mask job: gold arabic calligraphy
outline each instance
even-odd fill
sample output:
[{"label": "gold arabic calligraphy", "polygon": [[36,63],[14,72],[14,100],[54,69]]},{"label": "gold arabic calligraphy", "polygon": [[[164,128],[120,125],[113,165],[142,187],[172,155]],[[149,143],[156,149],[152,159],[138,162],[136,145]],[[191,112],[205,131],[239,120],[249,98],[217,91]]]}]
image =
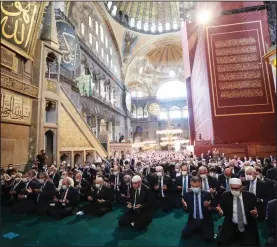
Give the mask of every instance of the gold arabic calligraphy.
[{"label": "gold arabic calligraphy", "polygon": [[[33,29],[34,22],[34,18],[37,12],[37,3],[27,2],[29,3],[24,3],[25,7],[23,7],[21,2],[8,3],[8,5],[2,1],[1,4],[1,12],[2,16],[4,16],[1,20],[2,30],[2,34],[6,39],[13,40],[16,44],[21,45],[24,41],[25,31],[28,31],[24,45],[24,49],[28,46],[30,39],[31,32]],[[6,7],[11,7],[12,4],[13,11],[9,11]],[[11,24],[15,25],[12,28]]]}]

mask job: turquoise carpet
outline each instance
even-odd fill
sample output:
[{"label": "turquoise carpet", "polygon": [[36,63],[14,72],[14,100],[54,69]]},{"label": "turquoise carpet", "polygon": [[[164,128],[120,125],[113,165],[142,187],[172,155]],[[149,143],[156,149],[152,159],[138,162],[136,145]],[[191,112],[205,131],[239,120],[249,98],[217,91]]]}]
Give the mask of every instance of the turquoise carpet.
[{"label": "turquoise carpet", "polygon": [[[189,240],[180,240],[181,231],[185,224],[187,219],[187,214],[181,209],[176,209],[169,213],[165,214],[161,212],[157,212],[151,224],[146,231],[140,232],[133,229],[118,228],[117,224],[118,218],[123,214],[123,207],[116,207],[113,211],[100,218],[85,216],[71,216],[57,222],[46,216],[41,217],[24,215],[15,215],[10,213],[6,208],[2,208],[1,213],[1,231],[0,246],[79,246],[170,246],[215,246],[216,242],[208,244],[202,242],[197,235]],[[11,240],[5,239],[1,236],[9,232],[13,232],[21,235]],[[265,245],[265,238],[263,236],[266,229],[264,225],[260,225],[261,244]],[[216,219],[215,224],[215,234],[218,230],[218,225],[222,224],[222,219]]]}]

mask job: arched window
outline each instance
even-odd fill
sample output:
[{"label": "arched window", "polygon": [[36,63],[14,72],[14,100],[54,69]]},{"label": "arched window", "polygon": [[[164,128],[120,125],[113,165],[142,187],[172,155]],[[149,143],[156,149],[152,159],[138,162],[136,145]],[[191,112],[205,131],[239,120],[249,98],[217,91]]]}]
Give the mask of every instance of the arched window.
[{"label": "arched window", "polygon": [[109,1],[107,5],[108,9],[110,10],[112,5],[112,1]]},{"label": "arched window", "polygon": [[171,119],[182,118],[181,109],[179,107],[175,106],[174,106],[170,108],[169,112],[169,116]]},{"label": "arched window", "polygon": [[110,47],[110,54],[112,57],[112,47]]},{"label": "arched window", "polygon": [[113,61],[111,59],[111,69],[113,66]]},{"label": "arched window", "polygon": [[111,13],[113,16],[116,16],[117,10],[117,6],[113,6],[113,9]]},{"label": "arched window", "polygon": [[159,99],[167,99],[182,98],[186,98],[186,86],[183,82],[177,81],[170,81],[161,85],[161,86],[157,91],[156,97]]},{"label": "arched window", "polygon": [[132,114],[135,118],[136,114],[136,106],[134,104],[132,107]]},{"label": "arched window", "polygon": [[105,37],[105,43],[107,49],[108,47],[108,39],[106,35]]},{"label": "arched window", "polygon": [[155,23],[152,23],[151,28],[151,32],[155,33],[154,32],[156,31],[156,27]]},{"label": "arched window", "polygon": [[92,44],[92,35],[93,34],[89,33],[89,43]]},{"label": "arched window", "polygon": [[106,55],[107,65],[109,62],[109,55],[108,54]]},{"label": "arched window", "polygon": [[176,30],[178,29],[178,26],[177,21],[174,21],[173,24],[173,29]]},{"label": "arched window", "polygon": [[102,57],[104,57],[104,49],[102,47],[101,52]]},{"label": "arched window", "polygon": [[131,18],[130,23],[130,27],[134,27],[135,25],[135,19],[133,18]]},{"label": "arched window", "polygon": [[99,22],[95,21],[95,31],[97,36],[99,33],[98,27],[98,23]]},{"label": "arched window", "polygon": [[91,28],[92,24],[92,20],[90,15],[89,17],[89,25]]},{"label": "arched window", "polygon": [[104,42],[104,34],[102,25],[100,25],[100,31],[101,41]]},{"label": "arched window", "polygon": [[160,113],[159,115],[159,119],[162,120],[167,120],[168,118],[168,113],[166,109],[164,108],[163,108]]},{"label": "arched window", "polygon": [[98,41],[95,41],[96,47],[96,51],[99,51],[99,48]]},{"label": "arched window", "polygon": [[158,31],[161,32],[163,31],[163,28],[162,23],[159,23],[158,27]]},{"label": "arched window", "polygon": [[136,109],[138,110],[137,111],[136,118],[143,118],[143,109],[144,108],[140,107]]},{"label": "arched window", "polygon": [[81,23],[81,32],[83,36],[85,33],[85,27],[83,23]]},{"label": "arched window", "polygon": [[147,118],[148,116],[147,104],[146,106],[145,104],[144,111],[144,118]]},{"label": "arched window", "polygon": [[167,31],[170,30],[170,23],[168,21],[165,25],[165,28]]},{"label": "arched window", "polygon": [[137,29],[139,29],[140,31],[142,24],[140,19],[137,23]]},{"label": "arched window", "polygon": [[149,27],[149,26],[148,22],[145,22],[144,25],[144,31],[148,31]]}]

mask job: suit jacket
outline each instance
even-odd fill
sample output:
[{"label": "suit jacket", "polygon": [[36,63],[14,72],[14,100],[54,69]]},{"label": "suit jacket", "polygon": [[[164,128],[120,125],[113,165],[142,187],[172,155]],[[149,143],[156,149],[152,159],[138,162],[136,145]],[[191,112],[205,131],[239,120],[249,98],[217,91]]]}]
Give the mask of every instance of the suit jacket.
[{"label": "suit jacket", "polygon": [[[154,205],[154,201],[153,194],[150,188],[143,184],[141,184],[141,187],[139,195],[137,193],[136,198],[136,205],[139,204],[143,205],[142,206],[139,210],[144,211],[152,211]],[[133,206],[134,202],[136,190],[132,187],[129,200],[127,201],[131,203],[132,203]]]},{"label": "suit jacket", "polygon": [[[226,178],[224,174],[220,174],[218,177],[219,186],[223,186],[226,190]],[[233,174],[232,173],[231,178],[235,178],[237,176]]]},{"label": "suit jacket", "polygon": [[[112,188],[114,189],[115,177],[115,175],[111,174],[110,177],[110,183]],[[122,184],[123,182],[123,174],[121,173],[119,173],[118,183]]]},{"label": "suit jacket", "polygon": [[276,199],[273,200],[269,201],[267,207],[267,224],[269,228],[270,232],[270,236],[275,236],[276,239]]},{"label": "suit jacket", "polygon": [[266,178],[276,181],[277,181],[277,173],[275,172],[277,172],[276,168],[272,168],[268,170],[266,174]]},{"label": "suit jacket", "polygon": [[[234,166],[234,171],[235,175],[238,175],[241,170],[240,167]],[[228,165],[226,168],[230,168]]]},{"label": "suit jacket", "polygon": [[55,186],[53,182],[47,181],[43,188],[43,184],[41,184],[42,192],[40,192],[37,196],[37,200],[38,204],[46,204],[50,202],[53,198],[56,192],[56,190]]},{"label": "suit jacket", "polygon": [[21,191],[21,194],[25,195],[28,197],[25,199],[30,200],[36,200],[37,195],[36,194],[35,192],[29,193],[28,193],[26,189],[29,188],[33,189],[31,190],[38,189],[40,188],[40,184],[34,179],[33,179],[29,182],[25,183],[25,184]]},{"label": "suit jacket", "polygon": [[56,188],[58,188],[59,184],[59,182],[61,178],[60,174],[58,172],[54,174],[50,176],[49,176],[52,180]]},{"label": "suit jacket", "polygon": [[[263,200],[264,203],[267,204],[268,192],[266,189],[266,183],[263,181],[257,178],[256,187],[256,197]],[[245,191],[249,191],[250,183],[250,181],[246,181],[244,182],[245,186]]]},{"label": "suit jacket", "polygon": [[128,185],[127,185],[124,183],[122,183],[120,187],[120,193],[126,195],[130,194],[132,187],[131,183]]},{"label": "suit jacket", "polygon": [[[176,191],[180,191],[180,192],[182,191],[178,190],[177,186],[181,186],[182,187],[183,180],[183,176],[180,176],[176,178],[175,183],[175,187]],[[187,176],[188,182],[188,188],[190,188],[191,187],[190,182],[190,181],[192,177],[193,176],[189,175]]]},{"label": "suit jacket", "polygon": [[61,200],[65,199],[69,201],[70,202],[66,205],[70,207],[77,205],[75,204],[77,204],[79,199],[79,195],[77,191],[74,187],[70,186],[67,193],[66,198],[64,198],[66,191],[66,190],[61,189],[57,195],[57,199]]},{"label": "suit jacket", "polygon": [[19,182],[17,182],[13,179],[10,184],[6,187],[5,191],[9,194],[10,191],[14,191],[17,192],[13,195],[8,196],[13,199],[17,199],[19,194],[20,194],[23,192],[21,191],[25,189],[25,184],[22,180]]},{"label": "suit jacket", "polygon": [[[256,196],[252,193],[246,191],[242,191],[242,195],[244,207],[244,211],[246,218],[249,229],[250,228],[257,230],[257,224],[256,219],[255,219],[251,216],[250,211],[253,210],[256,205],[257,200]],[[224,217],[223,227],[229,228],[232,223],[233,211],[233,196],[230,191],[223,193],[220,206],[223,211],[225,218]]]},{"label": "suit jacket", "polygon": [[[97,202],[98,198],[100,200],[102,199],[106,201],[100,205],[106,206],[105,205],[111,204],[114,198],[113,197],[113,191],[112,189],[105,186],[102,186],[101,190],[99,191],[100,190],[96,188],[95,187],[93,193],[91,195],[93,199],[92,203],[93,202]],[[98,190],[99,192],[98,194]]]},{"label": "suit jacket", "polygon": [[[203,190],[201,190],[201,205],[203,217],[203,220],[211,220],[212,222],[212,211],[208,210],[208,208],[204,207],[204,202],[206,201],[210,201],[212,198],[210,193]],[[183,198],[184,200],[187,204],[187,208],[186,210],[189,214],[189,220],[193,220],[194,208],[194,192],[190,191],[190,192],[184,194]]]},{"label": "suit jacket", "polygon": [[[164,195],[166,196],[167,194],[168,193],[174,190],[173,183],[171,177],[170,177],[166,175],[164,175],[163,178],[163,185],[166,185],[167,186],[167,190],[163,190]],[[157,190],[154,189],[155,186],[158,185],[160,186],[159,182],[159,178],[160,177],[157,176],[153,177],[152,182],[152,188],[154,192],[155,190],[155,194],[158,196],[161,196],[161,188]]]},{"label": "suit jacket", "polygon": [[[81,181],[82,182],[77,183],[74,178],[74,186],[78,192],[80,194],[86,197],[87,197],[90,192],[90,188],[89,183],[86,179],[82,178]],[[77,185],[81,185],[81,188],[76,188]]]}]

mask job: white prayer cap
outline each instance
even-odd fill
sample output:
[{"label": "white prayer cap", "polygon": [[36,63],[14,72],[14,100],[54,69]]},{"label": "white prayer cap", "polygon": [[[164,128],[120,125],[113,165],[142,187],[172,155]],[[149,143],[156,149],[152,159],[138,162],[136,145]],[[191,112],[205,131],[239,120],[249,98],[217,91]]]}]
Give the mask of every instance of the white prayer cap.
[{"label": "white prayer cap", "polygon": [[163,167],[161,166],[157,166],[156,169],[156,171],[162,171],[163,169]]},{"label": "white prayer cap", "polygon": [[229,181],[230,186],[231,184],[236,185],[242,185],[242,181],[238,178],[231,178]]},{"label": "white prayer cap", "polygon": [[132,179],[132,183],[141,182],[142,180],[140,176],[139,175],[135,175]]}]

